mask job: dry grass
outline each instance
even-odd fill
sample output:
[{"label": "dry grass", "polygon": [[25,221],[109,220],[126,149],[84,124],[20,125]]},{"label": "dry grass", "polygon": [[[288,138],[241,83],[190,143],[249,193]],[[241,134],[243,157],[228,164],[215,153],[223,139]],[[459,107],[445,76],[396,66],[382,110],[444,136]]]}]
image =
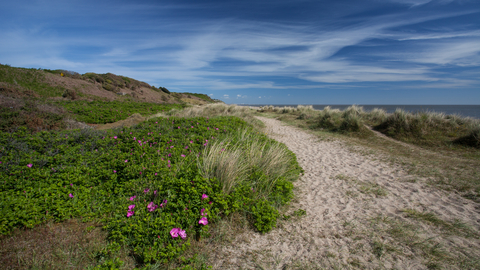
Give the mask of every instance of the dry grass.
[{"label": "dry grass", "polygon": [[[314,134],[322,140],[341,140],[354,151],[360,152],[365,155],[369,155],[374,159],[381,159],[393,164],[399,165],[406,169],[409,173],[423,179],[427,179],[428,183],[448,191],[454,191],[469,199],[480,202],[480,149],[473,147],[460,147],[456,145],[445,146],[441,147],[437,145],[430,147],[423,145],[420,147],[414,145],[407,147],[397,141],[375,136],[361,137],[349,136],[336,132],[330,132],[325,129],[320,129],[316,128],[316,121],[311,119],[299,119],[295,114],[280,114],[271,112],[269,113],[260,113],[261,116],[276,118],[283,121],[288,124],[302,128]],[[441,114],[435,114],[432,118],[433,122],[443,118],[442,122],[459,121],[465,121],[464,126],[469,121],[474,122],[478,120],[461,118],[455,118],[455,116],[445,116]],[[377,110],[369,113],[372,118],[377,118],[381,119],[385,117],[383,110]],[[339,111],[326,108],[323,113],[328,114],[339,113]],[[476,134],[471,137],[480,138],[480,127]],[[470,133],[474,133],[476,129],[473,129]]]},{"label": "dry grass", "polygon": [[[19,229],[8,236],[3,236],[0,240],[0,263],[4,269],[84,269],[97,263],[96,255],[106,244],[106,233],[101,230],[96,224],[88,223],[83,223],[78,220],[70,220],[65,222],[56,224],[50,223],[31,229]],[[125,262],[125,269],[130,269],[134,266],[132,260],[124,253],[122,258]]]},{"label": "dry grass", "polygon": [[244,154],[242,149],[240,149],[238,145],[230,145],[229,140],[225,140],[221,142],[215,142],[205,148],[202,154],[202,157],[198,159],[197,164],[204,178],[215,178],[220,182],[223,191],[228,195],[234,186],[245,179],[245,175],[248,168],[243,156]]},{"label": "dry grass", "polygon": [[205,178],[211,178],[215,177],[221,184],[224,192],[230,193],[234,187],[244,181],[248,180],[249,175],[257,171],[261,171],[265,174],[266,178],[250,179],[252,185],[258,188],[257,191],[258,196],[267,196],[278,178],[282,176],[288,176],[289,169],[291,171],[290,163],[292,158],[289,154],[287,149],[284,145],[274,142],[266,140],[260,136],[246,130],[239,130],[236,134],[221,141],[217,141],[207,146],[197,160],[198,167]]}]

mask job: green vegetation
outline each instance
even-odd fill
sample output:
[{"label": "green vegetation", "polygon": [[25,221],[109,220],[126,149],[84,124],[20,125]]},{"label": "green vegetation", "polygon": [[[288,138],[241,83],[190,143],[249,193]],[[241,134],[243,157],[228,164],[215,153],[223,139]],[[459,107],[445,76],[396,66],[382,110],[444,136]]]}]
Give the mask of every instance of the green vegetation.
[{"label": "green vegetation", "polygon": [[64,91],[64,87],[53,85],[47,82],[46,76],[44,71],[35,69],[17,68],[4,65],[0,65],[0,93],[13,94],[13,93],[25,97],[34,97],[38,96],[43,97],[52,97],[61,96]]},{"label": "green vegetation", "polygon": [[7,132],[13,132],[19,127],[26,127],[31,132],[36,132],[44,130],[56,130],[65,128],[64,116],[61,114],[62,110],[58,108],[44,104],[39,103],[31,100],[26,101],[16,105],[13,101],[11,107],[7,106],[0,106],[0,131]]},{"label": "green vegetation", "polygon": [[[236,117],[192,118],[155,118],[134,127],[106,131],[80,130],[51,132],[43,131],[32,135],[23,127],[12,133],[1,132],[0,172],[2,181],[0,185],[1,199],[0,232],[7,235],[15,228],[32,228],[48,221],[58,222],[78,217],[85,221],[100,221],[108,235],[109,243],[107,247],[97,250],[91,263],[116,268],[123,266],[122,250],[127,249],[138,267],[167,264],[188,265],[195,262],[195,256],[184,257],[193,241],[209,237],[209,225],[236,212],[243,212],[259,232],[266,232],[274,228],[278,214],[277,207],[288,203],[292,197],[293,182],[301,171],[293,154],[283,145],[255,132],[250,125]],[[248,166],[240,173],[228,173],[236,166],[224,167],[226,178],[216,173],[222,166],[218,160],[238,152],[244,154],[266,153],[264,157],[258,159],[259,166]],[[281,164],[268,161],[273,154],[286,163]],[[221,152],[217,153],[219,145],[223,147]],[[245,156],[240,163],[248,161]],[[212,154],[217,157],[210,161]]]},{"label": "green vegetation", "polygon": [[167,111],[173,109],[180,109],[186,107],[186,105],[180,104],[165,104],[130,102],[112,101],[108,102],[98,101],[93,101],[89,102],[85,101],[63,101],[55,103],[65,109],[72,114],[72,117],[78,121],[95,124],[103,124],[110,123],[126,119],[134,113],[139,113],[145,116]]},{"label": "green vegetation", "polygon": [[106,90],[114,92],[120,92],[120,89],[124,88],[134,90],[141,87],[150,88],[154,89],[154,90],[158,91],[158,89],[153,87],[148,84],[144,82],[138,81],[124,76],[120,76],[110,73],[102,74],[90,73],[86,73],[81,76],[81,79],[87,80],[93,82],[101,83],[103,88]]},{"label": "green vegetation", "polygon": [[[52,74],[65,78],[65,80],[71,79],[84,81],[84,83],[100,84],[104,90],[116,93],[120,92],[125,89],[134,91],[138,89],[145,88],[170,95],[170,91],[164,87],[158,87],[152,86],[147,83],[143,82],[124,76],[120,76],[110,73],[103,74],[91,73],[80,74],[76,72],[66,70],[32,69],[12,67],[7,65],[0,65],[0,92],[10,92],[27,96],[41,97],[46,98],[63,96],[76,99],[76,89],[70,89],[62,83],[56,82],[46,76],[48,74]],[[81,84],[74,86],[74,88],[81,87]]]}]

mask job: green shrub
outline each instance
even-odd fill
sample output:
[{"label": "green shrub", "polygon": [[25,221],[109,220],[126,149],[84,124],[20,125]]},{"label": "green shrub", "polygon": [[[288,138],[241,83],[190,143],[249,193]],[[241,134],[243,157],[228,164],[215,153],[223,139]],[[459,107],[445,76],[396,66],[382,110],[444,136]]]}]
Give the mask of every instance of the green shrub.
[{"label": "green shrub", "polygon": [[96,124],[105,124],[123,120],[135,113],[139,113],[143,115],[152,115],[161,112],[166,112],[175,108],[177,109],[184,108],[184,105],[176,104],[162,104],[141,102],[113,101],[108,102],[98,101],[91,101],[91,102],[75,100],[76,101],[65,101],[57,102],[56,104],[66,109],[72,116],[75,120],[82,122]]},{"label": "green shrub", "polygon": [[[209,237],[208,225],[237,211],[243,211],[251,217],[252,224],[261,232],[266,232],[275,226],[278,213],[274,206],[287,203],[293,197],[291,180],[295,180],[301,170],[292,152],[286,152],[287,169],[283,177],[276,176],[265,167],[247,168],[245,180],[232,187],[229,193],[223,191],[221,181],[214,177],[203,177],[197,165],[212,149],[208,145],[228,139],[231,145],[245,151],[249,146],[244,139],[252,136],[265,143],[262,149],[273,149],[276,143],[262,134],[248,135],[255,131],[245,122],[237,117],[223,117],[209,118],[153,118],[134,127],[106,131],[80,130],[53,132],[44,131],[31,135],[26,128],[20,128],[12,133],[0,132],[0,218],[0,234],[8,234],[15,228],[30,228],[50,220],[57,222],[81,216],[83,220],[100,220],[108,233],[109,247],[97,253],[99,267],[115,268],[122,264],[117,258],[118,247],[124,247],[129,250],[139,266],[151,264],[167,264],[173,260],[179,261],[193,240]],[[180,236],[172,237],[172,231],[176,227],[186,234],[185,240]],[[242,134],[237,131],[239,127],[246,131]],[[189,265],[189,259],[181,263]]]},{"label": "green shrub", "polygon": [[276,226],[277,219],[279,216],[278,210],[273,207],[268,201],[258,201],[252,208],[252,216],[255,221],[254,225],[259,232],[263,233],[268,232]]}]

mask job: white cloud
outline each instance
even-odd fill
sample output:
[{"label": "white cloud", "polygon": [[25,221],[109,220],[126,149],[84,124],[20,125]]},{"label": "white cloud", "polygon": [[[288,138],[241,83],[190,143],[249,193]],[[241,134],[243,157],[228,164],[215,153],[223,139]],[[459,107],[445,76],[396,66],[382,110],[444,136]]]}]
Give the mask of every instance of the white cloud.
[{"label": "white cloud", "polygon": [[[0,51],[4,52],[2,62],[20,66],[40,66],[50,68],[63,68],[83,72],[91,71],[101,73],[110,72],[131,77],[176,90],[193,89],[200,85],[209,90],[252,89],[304,89],[325,87],[317,83],[391,82],[396,81],[453,81],[444,73],[440,74],[434,69],[446,65],[469,66],[480,65],[480,30],[469,31],[452,26],[445,30],[418,33],[392,30],[403,26],[476,12],[472,11],[461,13],[439,11],[436,15],[427,15],[419,9],[412,9],[408,12],[354,20],[340,18],[332,20],[328,25],[315,22],[307,24],[268,23],[255,21],[230,20],[204,20],[200,23],[172,21],[168,23],[151,26],[155,35],[142,36],[135,32],[125,32],[120,36],[95,35],[72,37],[64,37],[53,31],[42,31],[41,27],[31,30],[5,30],[0,33],[0,40],[9,41],[0,43]],[[398,53],[389,48],[378,46],[380,50],[368,50],[360,55],[366,58],[383,57],[381,61],[359,61],[349,55],[341,58],[336,54],[346,48],[362,45],[374,39],[387,39],[402,43]],[[65,48],[92,46],[98,53],[92,53],[90,59],[70,58],[71,54]],[[412,6],[420,6],[429,3],[447,3],[451,0],[388,0]],[[270,77],[288,77],[309,81],[311,85],[287,85],[276,81]],[[222,60],[233,64],[220,67],[215,65]],[[142,63],[140,67],[130,66],[129,63]],[[269,75],[269,79],[256,79],[261,76]],[[157,33],[168,33],[164,37]],[[179,29],[172,34],[171,29]],[[141,28],[146,32],[150,30]]]}]

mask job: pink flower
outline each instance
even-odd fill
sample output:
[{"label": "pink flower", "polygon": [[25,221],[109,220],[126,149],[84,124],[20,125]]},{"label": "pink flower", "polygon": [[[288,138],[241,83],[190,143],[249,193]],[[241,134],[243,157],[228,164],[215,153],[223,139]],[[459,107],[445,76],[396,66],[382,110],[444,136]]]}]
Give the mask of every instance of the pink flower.
[{"label": "pink flower", "polygon": [[133,201],[136,197],[137,196],[133,196],[128,199],[131,201]]},{"label": "pink flower", "polygon": [[128,208],[129,211],[132,211],[135,207],[135,205],[129,205]]},{"label": "pink flower", "polygon": [[72,186],[73,186],[73,183],[69,184]]},{"label": "pink flower", "polygon": [[149,191],[149,189],[144,189],[144,193],[148,193]]},{"label": "pink flower", "polygon": [[182,154],[181,156],[183,157],[187,157],[186,156]]},{"label": "pink flower", "polygon": [[190,143],[193,143],[193,141],[190,141]]},{"label": "pink flower", "polygon": [[201,213],[202,217],[204,214],[206,216],[208,214],[205,213],[205,209],[203,208],[201,209]]},{"label": "pink flower", "polygon": [[199,224],[206,225],[208,224],[208,221],[206,217],[202,217],[199,221]]},{"label": "pink flower", "polygon": [[31,168],[33,165],[34,164],[27,164],[27,167]]},{"label": "pink flower", "polygon": [[73,198],[74,197],[71,192],[69,195],[70,198]]},{"label": "pink flower", "polygon": [[203,199],[201,200],[206,199],[209,197],[205,194],[203,194],[201,198]]},{"label": "pink flower", "polygon": [[114,139],[117,139],[117,136],[114,136]]},{"label": "pink flower", "polygon": [[127,217],[130,217],[134,215],[134,211],[129,211],[131,210],[127,211]]},{"label": "pink flower", "polygon": [[179,228],[174,228],[170,231],[170,235],[174,238],[178,237],[178,234],[180,230]]},{"label": "pink flower", "polygon": [[214,202],[210,201],[209,204],[212,204]]},{"label": "pink flower", "polygon": [[115,170],[112,172],[116,173],[118,171]]},{"label": "pink flower", "polygon": [[187,236],[185,230],[182,230],[180,228],[178,233],[182,239],[185,239]]},{"label": "pink flower", "polygon": [[158,173],[155,173],[155,177],[157,174]]},{"label": "pink flower", "polygon": [[128,161],[128,159],[127,159],[123,162],[127,163]]},{"label": "pink flower", "polygon": [[151,212],[155,211],[156,208],[158,208],[158,205],[156,205],[152,202],[150,202],[147,207],[148,211]]}]

